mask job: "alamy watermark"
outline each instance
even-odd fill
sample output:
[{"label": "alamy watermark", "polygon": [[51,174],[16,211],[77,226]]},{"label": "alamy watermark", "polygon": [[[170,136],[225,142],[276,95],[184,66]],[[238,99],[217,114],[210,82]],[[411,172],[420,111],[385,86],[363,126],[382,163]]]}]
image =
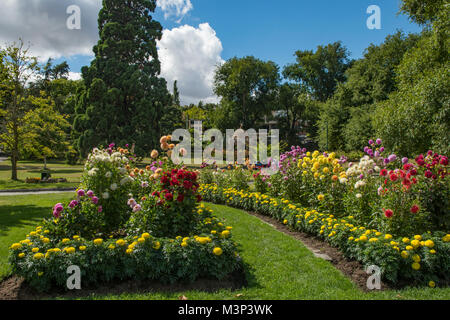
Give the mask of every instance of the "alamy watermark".
[{"label": "alamy watermark", "polygon": [[72,265],[68,267],[66,272],[70,275],[67,279],[66,284],[67,288],[70,290],[76,289],[79,290],[81,289],[81,272],[79,266],[75,265]]},{"label": "alamy watermark", "polygon": [[381,288],[381,268],[375,265],[371,265],[366,269],[366,273],[370,275],[367,280],[366,284],[368,289],[370,290],[374,290],[375,289],[380,290]]},{"label": "alamy watermark", "polygon": [[[203,133],[201,120],[194,123],[194,136],[192,141],[191,133],[186,129],[178,129],[173,132],[171,136],[171,140],[178,143],[171,153],[171,159],[176,164],[182,163],[187,165],[207,163],[249,165],[262,165],[263,174],[270,175],[274,173],[278,170],[279,149],[279,129],[273,129],[272,130],[262,129],[257,130],[253,129],[244,130],[242,129],[235,130],[227,128],[225,138],[219,129],[209,129]],[[203,142],[210,143],[203,149]],[[224,160],[224,144],[226,156]]]},{"label": "alamy watermark", "polygon": [[67,7],[66,12],[69,16],[66,21],[66,25],[69,30],[80,30],[81,28],[81,10],[79,6],[75,5],[71,5]]},{"label": "alamy watermark", "polygon": [[366,22],[367,28],[370,30],[378,29],[377,30],[381,29],[381,10],[379,6],[377,5],[370,5],[367,9],[367,14],[371,14],[368,18]]}]

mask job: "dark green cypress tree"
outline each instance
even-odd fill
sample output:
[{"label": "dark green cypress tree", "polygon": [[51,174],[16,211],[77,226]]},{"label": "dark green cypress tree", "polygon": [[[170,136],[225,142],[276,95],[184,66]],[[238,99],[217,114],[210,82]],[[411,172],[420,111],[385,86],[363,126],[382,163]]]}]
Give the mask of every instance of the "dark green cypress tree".
[{"label": "dark green cypress tree", "polygon": [[100,39],[93,49],[96,58],[91,62],[90,67],[83,67],[82,72],[85,88],[78,92],[74,127],[77,138],[77,147],[84,156],[94,147],[100,145],[104,146],[112,142],[122,146],[135,143],[135,151],[141,157],[157,146],[160,135],[159,120],[163,111],[163,107],[169,104],[171,98],[166,86],[166,81],[162,78],[158,77],[160,73],[160,65],[157,52],[156,41],[161,39],[162,33],[162,27],[159,22],[152,19],[151,13],[155,10],[157,0],[103,0],[103,7],[99,14],[98,22]]}]

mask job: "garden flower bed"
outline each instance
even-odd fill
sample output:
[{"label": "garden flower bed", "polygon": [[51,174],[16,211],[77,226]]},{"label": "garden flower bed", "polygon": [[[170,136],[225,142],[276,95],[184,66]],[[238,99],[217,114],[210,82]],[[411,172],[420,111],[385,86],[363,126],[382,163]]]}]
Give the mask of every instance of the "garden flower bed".
[{"label": "garden flower bed", "polygon": [[358,260],[366,266],[375,265],[380,267],[383,278],[391,283],[426,284],[433,286],[437,284],[448,285],[448,275],[450,263],[450,234],[439,232],[410,235],[410,237],[394,237],[390,234],[377,231],[377,230],[357,225],[353,216],[338,218],[331,214],[321,213],[315,210],[302,207],[292,203],[288,200],[275,198],[260,193],[238,190],[231,188],[221,189],[214,185],[201,185],[200,190],[205,201],[223,204],[270,216],[297,230],[311,234],[320,238],[339,248],[348,258]]},{"label": "garden flower bed", "polygon": [[450,223],[450,177],[448,157],[430,151],[413,159],[387,153],[379,139],[369,141],[369,145],[364,148],[365,155],[356,163],[349,162],[345,155],[338,159],[334,153],[309,152],[301,147],[295,147],[280,156],[279,171],[268,177],[259,172],[253,174],[255,194],[247,185],[242,187],[245,176],[237,170],[231,177],[243,176],[239,179],[224,179],[219,172],[202,176],[202,195],[209,201],[232,205],[243,209],[269,215],[294,228],[320,237],[341,250],[347,257],[358,260],[366,266],[375,265],[380,267],[384,279],[392,283],[447,285],[449,281],[450,257],[449,233]]},{"label": "garden flower bed", "polygon": [[[199,278],[223,279],[234,272],[243,270],[236,244],[232,240],[232,227],[226,225],[214,216],[212,210],[200,203],[201,197],[198,191],[197,173],[176,166],[166,157],[160,157],[157,151],[151,152],[155,163],[145,169],[138,169],[131,160],[134,156],[126,149],[116,148],[112,145],[103,150],[95,148],[88,158],[80,187],[76,192],[76,197],[67,204],[59,203],[54,206],[52,215],[20,242],[11,245],[9,259],[14,273],[25,278],[30,285],[41,291],[66,287],[68,267],[74,265],[80,267],[82,283],[87,286],[128,279],[153,280],[169,283],[180,281],[193,281]],[[164,151],[171,152],[173,145],[167,144],[171,137],[162,137],[161,146]]]}]

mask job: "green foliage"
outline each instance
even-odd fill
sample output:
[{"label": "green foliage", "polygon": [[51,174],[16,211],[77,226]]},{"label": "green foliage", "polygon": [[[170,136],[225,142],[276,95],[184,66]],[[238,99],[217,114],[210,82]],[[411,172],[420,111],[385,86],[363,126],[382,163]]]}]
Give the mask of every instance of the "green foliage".
[{"label": "green foliage", "polygon": [[29,133],[24,145],[22,154],[29,159],[31,155],[38,158],[63,158],[63,157],[69,146],[66,132],[70,129],[70,125],[66,119],[67,117],[62,115],[55,109],[54,104],[50,98],[29,96],[29,102],[33,108],[25,114],[23,119],[25,126],[25,130]]},{"label": "green foliage", "polygon": [[276,92],[277,86],[279,81],[278,66],[271,61],[265,62],[258,59],[252,56],[248,56],[243,58],[233,58],[217,68],[214,80],[214,93],[221,97],[225,106],[222,110],[222,122],[225,118],[227,113],[231,114],[227,121],[234,120],[232,125],[227,128],[237,128],[242,127],[243,129],[254,128],[271,111]]},{"label": "green foliage", "polygon": [[324,102],[332,96],[336,89],[338,83],[345,81],[345,72],[351,64],[349,57],[349,53],[345,46],[340,42],[336,42],[325,46],[318,46],[315,52],[311,50],[299,51],[295,53],[297,63],[286,66],[282,74],[289,79],[306,86],[311,94],[318,100]]},{"label": "green foliage", "polygon": [[359,108],[355,107],[350,109],[350,117],[343,130],[344,130],[343,134],[345,141],[345,150],[362,150],[369,140],[375,134],[373,126],[373,122],[372,117],[374,116],[372,111],[365,108]]},{"label": "green foliage", "polygon": [[12,163],[11,180],[17,180],[17,161],[19,160],[20,152],[28,138],[30,137],[30,133],[26,128],[26,124],[24,120],[26,113],[29,109],[29,98],[26,88],[26,84],[30,79],[39,69],[36,58],[29,55],[29,48],[25,48],[22,39],[18,43],[14,43],[2,50],[0,54],[0,96],[1,100],[0,119],[1,124],[0,139],[0,145],[5,153],[11,156],[11,165]]},{"label": "green foliage", "polygon": [[401,8],[400,8],[403,13],[408,14],[411,20],[417,23],[422,24],[433,22],[442,10],[448,10],[448,0],[402,0]]},{"label": "green foliage", "polygon": [[422,39],[417,48],[406,54],[404,59],[398,69],[399,91],[392,94],[389,100],[379,104],[376,113],[375,121],[377,133],[384,140],[386,147],[396,152],[406,155],[410,155],[425,152],[431,148],[441,153],[448,153],[450,144],[450,120],[449,89],[450,77],[448,60],[442,62],[434,43],[433,37],[429,35]]}]

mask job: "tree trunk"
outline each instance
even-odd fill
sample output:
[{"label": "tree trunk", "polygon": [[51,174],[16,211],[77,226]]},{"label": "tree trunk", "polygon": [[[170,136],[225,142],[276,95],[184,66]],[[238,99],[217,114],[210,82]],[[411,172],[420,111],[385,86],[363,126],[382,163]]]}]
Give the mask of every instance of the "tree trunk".
[{"label": "tree trunk", "polygon": [[12,170],[11,175],[11,179],[16,181],[18,180],[17,175],[17,156],[15,152],[12,152],[11,159]]}]

